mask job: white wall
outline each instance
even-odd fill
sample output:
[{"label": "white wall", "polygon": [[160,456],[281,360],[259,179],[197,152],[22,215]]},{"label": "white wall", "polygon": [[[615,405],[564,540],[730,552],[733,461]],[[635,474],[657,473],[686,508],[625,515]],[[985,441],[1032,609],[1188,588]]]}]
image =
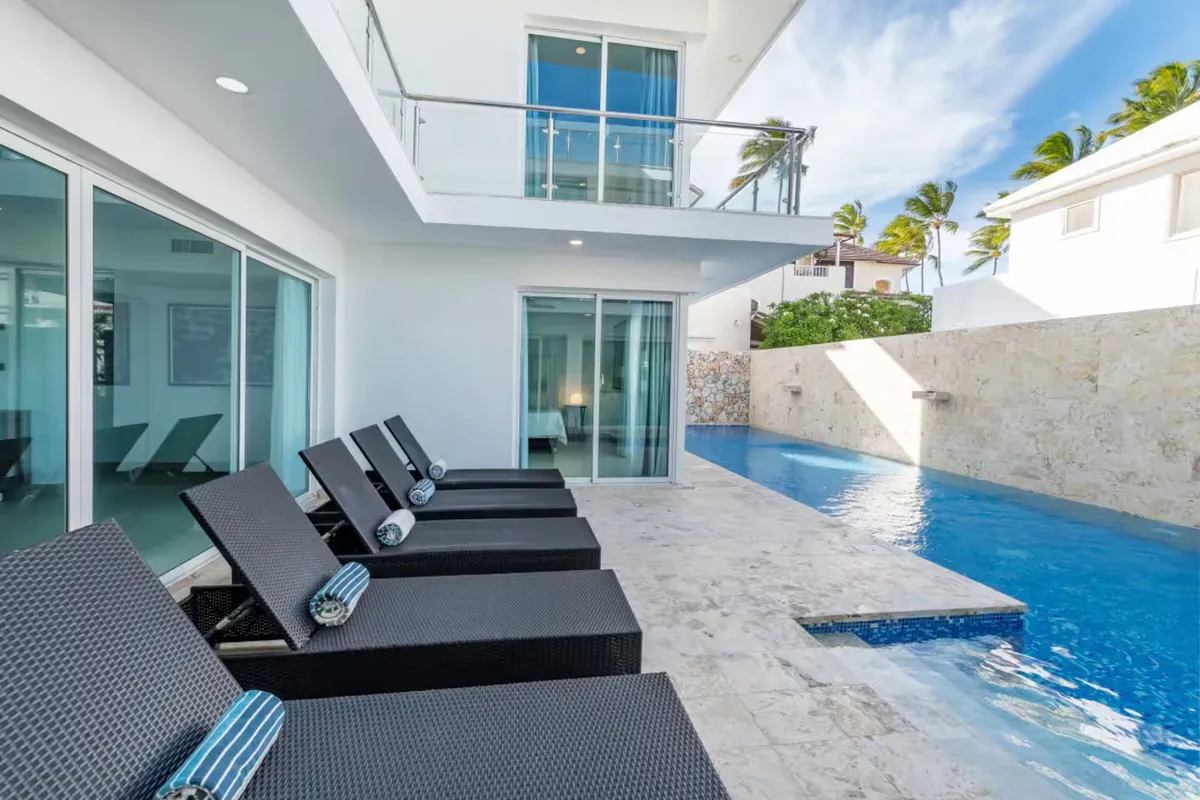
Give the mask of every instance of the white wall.
[{"label": "white wall", "polygon": [[[933,328],[939,330],[1111,313],[1200,303],[1200,235],[1177,237],[1170,235],[1175,175],[1200,168],[1200,154],[1164,163],[1155,168],[1018,213],[1013,216],[1008,274],[954,284],[934,291]],[[1098,228],[1091,232],[1063,236],[1064,208],[1099,196]]]},{"label": "white wall", "polygon": [[689,309],[688,350],[707,351],[746,351],[750,350],[751,316],[751,290],[743,284],[691,304]]},{"label": "white wall", "polygon": [[[519,290],[599,290],[659,292],[676,295],[697,290],[700,265],[692,262],[646,262],[527,252],[485,250],[462,247],[378,246],[351,249],[342,290],[353,313],[347,317],[341,357],[347,368],[337,429],[340,434],[402,412],[430,451],[458,468],[515,465],[519,374]],[[683,387],[685,364],[679,364],[676,378]]]}]

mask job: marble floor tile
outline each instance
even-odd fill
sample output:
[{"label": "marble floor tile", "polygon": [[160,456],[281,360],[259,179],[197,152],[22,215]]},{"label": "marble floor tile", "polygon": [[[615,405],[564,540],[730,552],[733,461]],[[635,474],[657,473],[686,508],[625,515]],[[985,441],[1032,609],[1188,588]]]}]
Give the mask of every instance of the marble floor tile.
[{"label": "marble floor tile", "polygon": [[803,791],[806,798],[825,800],[903,800],[901,793],[872,759],[860,740],[844,739],[839,740],[782,746],[776,748],[777,753]]},{"label": "marble floor tile", "polygon": [[713,655],[713,660],[737,693],[741,694],[777,690],[806,688],[806,684],[787,671],[777,657],[769,652],[756,652]]},{"label": "marble floor tile", "polygon": [[753,717],[736,694],[727,696],[682,698],[682,702],[701,740],[710,752],[738,750],[769,745],[767,738],[755,722]]},{"label": "marble floor tile", "polygon": [[917,730],[902,714],[881,698],[869,686],[860,685],[822,687],[811,690],[820,707],[826,710],[838,725],[849,737],[876,736],[889,733],[911,732]]},{"label": "marble floor tile", "polygon": [[733,800],[811,800],[812,796],[804,793],[788,768],[784,765],[776,751],[768,747],[735,751],[717,752],[712,754],[713,761],[730,795]]},{"label": "marble floor tile", "polygon": [[827,651],[823,646],[773,651],[783,670],[807,687],[815,687],[858,684],[863,680],[835,654]]},{"label": "marble floor tile", "polygon": [[961,764],[959,760],[918,732],[886,734],[868,739],[867,752],[881,771],[903,796],[925,800],[948,800],[964,797],[987,797],[987,791],[970,774],[969,769]]},{"label": "marble floor tile", "polygon": [[755,722],[773,745],[791,744],[845,738],[845,734],[836,722],[833,716],[809,690],[787,690],[742,695],[741,700],[749,710]]},{"label": "marble floor tile", "polygon": [[680,657],[665,667],[680,698],[719,696],[736,694],[734,687],[711,657],[698,656],[696,657]]}]

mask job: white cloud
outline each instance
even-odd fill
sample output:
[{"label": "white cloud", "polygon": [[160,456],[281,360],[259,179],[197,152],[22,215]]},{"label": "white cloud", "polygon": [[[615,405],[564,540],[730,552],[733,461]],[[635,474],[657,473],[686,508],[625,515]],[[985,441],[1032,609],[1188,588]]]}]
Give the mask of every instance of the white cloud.
[{"label": "white cloud", "polygon": [[[963,176],[994,159],[1009,143],[1016,102],[1062,57],[1075,47],[1121,0],[1076,0],[1072,4],[1039,0],[957,0],[951,2],[865,2],[861,0],[809,0],[790,27],[769,52],[727,109],[724,118],[757,121],[771,115],[784,116],[797,125],[818,125],[816,143],[805,159],[811,168],[802,193],[802,210],[824,214],[851,198],[869,205],[906,193],[924,180]],[[709,135],[696,150],[692,182],[719,194],[735,169],[738,137]]]}]

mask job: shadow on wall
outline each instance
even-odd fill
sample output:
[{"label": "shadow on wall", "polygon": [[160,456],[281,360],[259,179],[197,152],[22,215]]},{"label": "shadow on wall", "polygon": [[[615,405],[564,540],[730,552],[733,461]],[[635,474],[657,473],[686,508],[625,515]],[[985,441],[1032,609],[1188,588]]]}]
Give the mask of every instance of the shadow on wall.
[{"label": "shadow on wall", "polygon": [[[754,352],[751,373],[751,425],[807,439],[1184,525],[1200,524],[1200,306],[1158,310]],[[912,399],[916,389],[948,392],[947,403]]]}]

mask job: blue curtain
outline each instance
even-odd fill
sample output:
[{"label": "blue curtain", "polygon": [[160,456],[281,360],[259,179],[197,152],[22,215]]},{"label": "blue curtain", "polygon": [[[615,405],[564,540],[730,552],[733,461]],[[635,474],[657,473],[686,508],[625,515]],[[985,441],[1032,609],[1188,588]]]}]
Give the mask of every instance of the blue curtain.
[{"label": "blue curtain", "polygon": [[[607,159],[610,166],[605,179],[615,188],[609,195],[613,201],[650,205],[671,205],[673,196],[674,148],[675,125],[671,123],[628,120],[610,120]],[[635,72],[609,69],[609,110],[672,117],[677,113],[677,52],[632,45],[611,45],[610,60],[614,51],[640,51],[640,68]],[[621,164],[645,167],[638,170],[622,169]]]},{"label": "blue curtain", "polygon": [[275,311],[273,389],[272,394],[270,463],[294,495],[305,493],[308,485],[307,470],[297,454],[309,444],[310,419],[309,406],[310,371],[310,336],[311,286],[301,280],[280,274],[278,281]]},{"label": "blue curtain", "polygon": [[629,306],[629,319],[626,331],[624,375],[623,443],[622,452],[627,461],[627,474],[632,477],[666,477],[669,473],[672,364],[672,304],[664,301],[630,301]]},{"label": "blue curtain", "polygon": [[[525,197],[544,197],[547,166],[547,132],[548,116],[540,112],[526,112],[526,128]],[[529,39],[527,93],[527,104],[542,104],[540,78],[539,37],[530,35]]]}]

